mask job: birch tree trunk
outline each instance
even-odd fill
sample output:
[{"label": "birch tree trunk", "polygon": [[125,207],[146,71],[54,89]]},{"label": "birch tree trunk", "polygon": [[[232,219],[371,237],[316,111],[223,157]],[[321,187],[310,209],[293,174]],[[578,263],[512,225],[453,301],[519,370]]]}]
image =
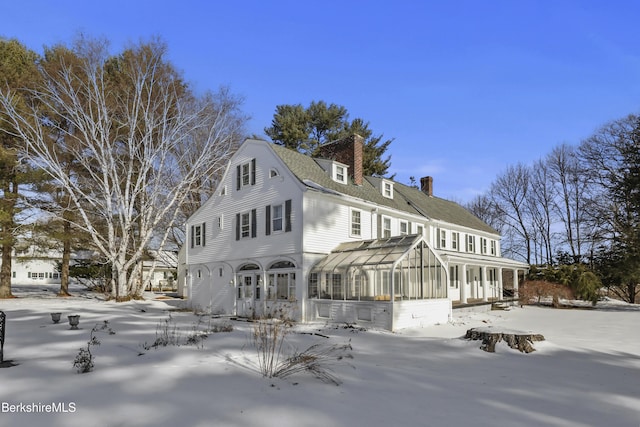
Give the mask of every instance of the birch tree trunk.
[{"label": "birch tree trunk", "polygon": [[[150,244],[162,250],[181,208],[205,176],[216,176],[225,166],[235,147],[246,119],[239,111],[240,102],[224,91],[199,97],[194,96],[172,65],[165,60],[166,47],[158,41],[137,45],[116,56],[109,56],[104,42],[80,40],[72,52],[79,59],[72,66],[62,59],[51,74],[45,66],[41,70],[44,83],[29,93],[41,108],[33,107],[28,116],[12,107],[16,92],[0,88],[0,107],[4,109],[14,136],[24,142],[30,160],[48,172],[70,196],[79,218],[76,224],[91,235],[92,243],[111,265],[114,284],[110,292],[114,299],[123,300],[133,297],[136,277],[128,275]],[[75,158],[77,175],[70,175],[60,160],[62,152]],[[97,216],[104,222],[98,227],[93,219]]]}]

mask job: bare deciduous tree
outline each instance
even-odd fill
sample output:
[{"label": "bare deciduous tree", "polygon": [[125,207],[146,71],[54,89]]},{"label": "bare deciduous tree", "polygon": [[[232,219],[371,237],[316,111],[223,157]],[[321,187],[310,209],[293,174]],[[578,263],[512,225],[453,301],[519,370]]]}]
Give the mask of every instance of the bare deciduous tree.
[{"label": "bare deciduous tree", "polygon": [[550,181],[556,189],[558,197],[554,208],[564,228],[565,243],[569,249],[575,263],[580,262],[584,255],[583,250],[584,243],[583,239],[586,199],[585,194],[586,178],[575,148],[567,144],[562,144],[552,150],[545,160],[550,172]]},{"label": "bare deciduous tree", "polygon": [[487,195],[483,194],[475,197],[468,203],[465,206],[465,208],[500,233],[505,221],[501,217],[501,211],[493,200]]},{"label": "bare deciduous tree", "polygon": [[531,215],[533,239],[535,243],[536,250],[534,255],[536,263],[551,264],[553,260],[553,237],[552,228],[554,220],[552,216],[552,209],[555,193],[549,177],[550,173],[549,169],[545,163],[541,161],[537,161],[531,169],[531,195],[528,199],[528,209]]},{"label": "bare deciduous tree", "polygon": [[[111,295],[118,300],[134,297],[143,289],[133,273],[146,248],[153,240],[160,249],[167,241],[172,225],[189,199],[202,187],[203,177],[216,176],[225,166],[235,146],[244,121],[239,111],[239,102],[232,100],[224,91],[218,94],[218,100],[229,103],[215,103],[216,97],[195,97],[166,58],[166,46],[158,40],[133,46],[114,58],[108,54],[106,41],[80,40],[73,49],[81,61],[73,64],[60,63],[54,74],[41,69],[44,83],[28,93],[36,101],[27,115],[14,107],[14,100],[18,93],[14,90],[0,90],[0,103],[14,136],[19,138],[26,144],[29,159],[46,170],[68,193],[80,219],[77,224],[91,234],[93,242],[112,267],[114,280]],[[68,174],[61,159],[60,153],[70,154],[77,159],[78,174]],[[104,229],[97,230],[92,217],[97,214],[104,218]],[[64,136],[51,145],[52,134]],[[47,120],[47,114],[53,114],[57,120]],[[61,118],[70,126],[60,127]],[[160,223],[165,225],[157,235]]]},{"label": "bare deciduous tree", "polygon": [[530,263],[532,258],[532,235],[530,217],[528,210],[528,199],[531,193],[530,172],[528,167],[520,163],[514,166],[509,166],[504,173],[498,176],[492,185],[490,191],[491,197],[498,208],[506,226],[513,232],[510,239],[511,247],[503,248],[506,253],[518,256]]}]

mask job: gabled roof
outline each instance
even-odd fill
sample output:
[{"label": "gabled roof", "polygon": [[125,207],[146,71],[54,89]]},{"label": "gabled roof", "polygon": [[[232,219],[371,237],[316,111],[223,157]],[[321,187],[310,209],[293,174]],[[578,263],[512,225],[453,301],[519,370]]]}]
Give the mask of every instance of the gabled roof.
[{"label": "gabled roof", "polygon": [[322,189],[329,192],[342,194],[364,200],[380,206],[384,206],[427,218],[441,221],[466,227],[493,234],[499,234],[497,231],[471,213],[459,204],[441,198],[430,196],[419,190],[394,181],[394,195],[392,199],[383,196],[378,189],[382,178],[366,177],[362,185],[336,183],[313,158],[275,144],[269,144],[276,154],[299,180],[309,188]]}]

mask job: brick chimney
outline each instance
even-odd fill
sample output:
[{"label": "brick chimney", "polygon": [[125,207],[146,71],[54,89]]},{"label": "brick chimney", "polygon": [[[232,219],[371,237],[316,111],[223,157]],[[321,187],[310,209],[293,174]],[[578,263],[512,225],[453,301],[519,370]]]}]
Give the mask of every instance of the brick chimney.
[{"label": "brick chimney", "polygon": [[355,185],[363,185],[363,152],[364,138],[354,133],[353,135],[334,141],[324,144],[320,148],[319,157],[336,161],[344,164],[348,166],[349,174]]},{"label": "brick chimney", "polygon": [[421,191],[431,197],[433,197],[433,179],[430,175],[426,177],[422,177],[420,180],[421,187]]}]

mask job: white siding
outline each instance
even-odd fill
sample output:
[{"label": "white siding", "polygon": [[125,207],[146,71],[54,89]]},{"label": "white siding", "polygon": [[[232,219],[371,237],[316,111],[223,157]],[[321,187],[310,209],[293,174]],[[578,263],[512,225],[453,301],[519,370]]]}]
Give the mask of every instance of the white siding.
[{"label": "white siding", "polygon": [[[246,142],[237,152],[224,175],[221,185],[226,187],[226,194],[221,196],[219,191],[195,214],[187,222],[187,264],[197,264],[223,260],[227,261],[243,259],[249,254],[253,257],[276,253],[283,254],[292,254],[300,251],[300,239],[296,237],[301,234],[302,193],[300,185],[270,149],[265,145]],[[292,206],[291,220],[292,232],[282,232],[266,235],[266,205],[285,203],[286,200],[291,200]],[[236,240],[236,214],[250,211],[256,209],[256,237]],[[255,185],[236,190],[236,166],[250,161],[256,159]],[[206,223],[206,233],[205,246],[192,248],[190,242],[190,226]],[[270,177],[270,169],[278,169],[279,176]],[[222,215],[222,229],[219,228],[218,220]]]},{"label": "white siding", "polygon": [[13,257],[12,262],[11,283],[15,285],[48,284],[60,284],[61,281],[57,266],[61,258],[19,258]]},{"label": "white siding", "polygon": [[[373,327],[382,329],[397,330],[412,327],[420,327],[443,323],[447,323],[452,317],[451,302],[447,299],[410,301],[382,302],[365,302],[320,300],[311,300],[309,308],[310,312],[308,317],[315,320],[324,320],[339,323],[356,324],[365,327]],[[393,322],[389,314],[393,312]]]},{"label": "white siding", "polygon": [[368,327],[391,330],[391,303],[379,302],[374,303],[372,302],[341,301],[323,300],[319,299],[311,301],[309,309],[310,313],[309,317],[314,320],[325,321],[329,321],[337,323],[343,323],[356,324],[363,327]]},{"label": "white siding", "polygon": [[395,303],[393,309],[393,326],[392,330],[402,329],[412,327],[419,327],[437,324],[446,323],[452,318],[452,307],[449,299],[434,299],[430,300],[402,301]]},{"label": "white siding", "polygon": [[[371,206],[354,202],[350,203],[345,199],[312,191],[308,191],[305,195],[303,211],[304,218],[303,225],[303,252],[320,253],[328,253],[338,245],[343,242],[357,240],[366,240],[372,238],[372,229],[375,234],[375,226],[372,222]],[[361,211],[361,237],[351,236],[351,209],[357,209]]]}]

